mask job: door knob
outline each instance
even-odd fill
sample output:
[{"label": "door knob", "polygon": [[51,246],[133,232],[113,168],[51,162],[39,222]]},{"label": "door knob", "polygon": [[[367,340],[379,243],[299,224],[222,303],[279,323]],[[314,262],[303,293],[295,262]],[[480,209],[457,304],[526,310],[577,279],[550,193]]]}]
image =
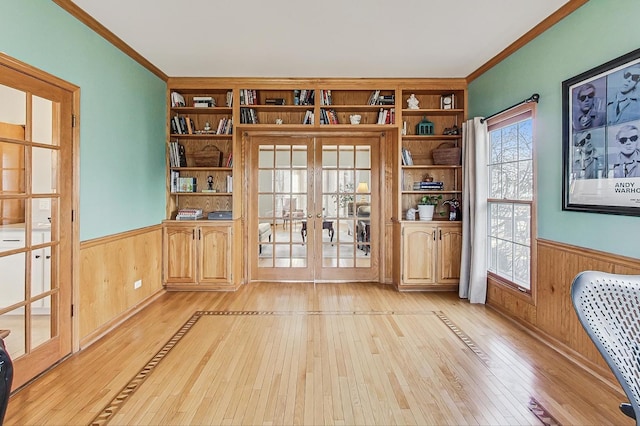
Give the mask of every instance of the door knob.
[{"label": "door knob", "polygon": [[320,214],[319,212],[316,216],[318,217],[316,218],[321,218],[322,216],[321,212]]},{"label": "door knob", "polygon": [[307,217],[310,219],[314,216],[313,215],[309,213]]}]

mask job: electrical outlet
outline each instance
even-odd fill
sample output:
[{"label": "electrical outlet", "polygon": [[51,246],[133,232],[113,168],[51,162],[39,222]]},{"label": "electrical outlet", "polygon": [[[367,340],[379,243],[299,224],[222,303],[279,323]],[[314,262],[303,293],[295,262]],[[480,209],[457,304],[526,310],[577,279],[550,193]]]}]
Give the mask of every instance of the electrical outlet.
[{"label": "electrical outlet", "polygon": [[134,282],[134,289],[139,289],[142,285],[142,280],[138,280]]}]

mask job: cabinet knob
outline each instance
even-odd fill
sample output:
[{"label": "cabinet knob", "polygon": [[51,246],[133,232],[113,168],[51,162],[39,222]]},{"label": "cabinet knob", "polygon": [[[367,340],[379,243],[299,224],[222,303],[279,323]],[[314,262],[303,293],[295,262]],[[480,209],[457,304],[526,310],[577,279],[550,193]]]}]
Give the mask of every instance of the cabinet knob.
[{"label": "cabinet knob", "polygon": [[39,255],[35,255],[35,258],[38,259],[42,256]]},{"label": "cabinet knob", "polygon": [[45,256],[45,259],[50,259],[51,257],[52,256],[49,255]]}]

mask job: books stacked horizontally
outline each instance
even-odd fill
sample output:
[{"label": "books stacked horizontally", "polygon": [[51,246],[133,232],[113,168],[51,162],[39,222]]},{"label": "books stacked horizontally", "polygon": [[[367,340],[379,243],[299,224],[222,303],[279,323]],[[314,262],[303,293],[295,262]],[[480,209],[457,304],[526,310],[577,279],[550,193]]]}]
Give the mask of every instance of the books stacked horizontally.
[{"label": "books stacked horizontally", "polygon": [[194,96],[193,99],[193,106],[197,108],[201,108],[214,107],[216,106],[216,99],[211,96]]},{"label": "books stacked horizontally", "polygon": [[176,216],[176,220],[194,220],[203,219],[204,217],[202,209],[180,209],[177,214]]},{"label": "books stacked horizontally", "polygon": [[442,182],[434,181],[430,182],[426,181],[421,181],[423,182],[414,182],[413,185],[413,189],[414,191],[437,190],[443,190],[444,188],[444,183]]}]

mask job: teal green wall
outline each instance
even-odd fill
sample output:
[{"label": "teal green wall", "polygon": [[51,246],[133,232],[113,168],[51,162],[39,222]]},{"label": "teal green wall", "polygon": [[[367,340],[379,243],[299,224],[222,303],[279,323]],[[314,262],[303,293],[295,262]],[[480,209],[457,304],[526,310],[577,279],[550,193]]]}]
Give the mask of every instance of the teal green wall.
[{"label": "teal green wall", "polygon": [[99,36],[50,0],[0,0],[0,51],[80,87],[80,240],[86,240],[160,223],[165,213],[165,151],[166,83]]},{"label": "teal green wall", "polygon": [[563,81],[640,47],[640,34],[638,20],[640,16],[640,0],[591,0],[590,1],[501,63],[469,84],[469,116],[487,116],[527,98],[533,93],[539,93],[541,98],[537,109],[536,142],[538,212],[537,217],[538,237],[636,258],[640,257],[640,217],[621,216],[562,211],[562,108],[561,85]]}]

